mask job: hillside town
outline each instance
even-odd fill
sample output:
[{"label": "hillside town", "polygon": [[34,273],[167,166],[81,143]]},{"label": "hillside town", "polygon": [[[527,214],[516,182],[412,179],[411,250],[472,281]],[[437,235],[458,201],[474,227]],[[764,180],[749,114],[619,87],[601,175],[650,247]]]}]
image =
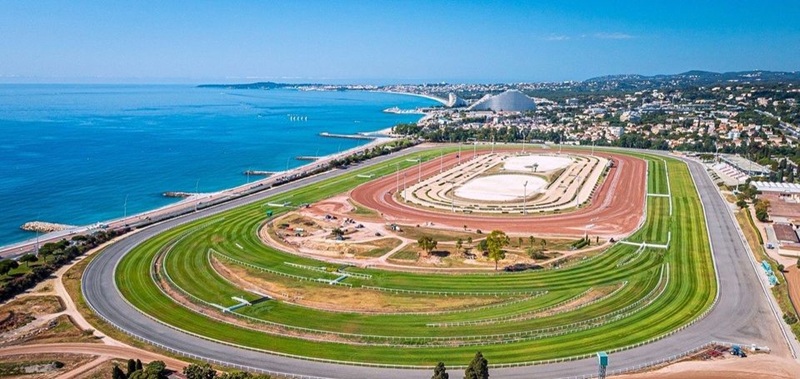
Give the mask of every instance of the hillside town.
[{"label": "hillside town", "polygon": [[[742,160],[725,159],[732,167],[748,177],[752,176],[775,182],[795,182],[800,161],[797,145],[800,134],[799,86],[794,82],[745,81],[705,82],[699,85],[689,81],[674,79],[663,85],[653,83],[637,85],[643,80],[624,78],[595,80],[594,90],[584,82],[475,85],[457,84],[386,86],[380,90],[417,94],[443,99],[444,106],[424,109],[425,117],[415,126],[398,126],[395,131],[439,141],[465,141],[469,140],[507,142],[524,140],[579,145],[612,146],[718,154],[738,154]],[[534,100],[535,106],[476,107],[482,95],[518,91]],[[462,99],[468,106],[448,107],[445,100]],[[626,88],[646,88],[637,90],[626,90]],[[728,179],[737,179],[733,173]]]}]

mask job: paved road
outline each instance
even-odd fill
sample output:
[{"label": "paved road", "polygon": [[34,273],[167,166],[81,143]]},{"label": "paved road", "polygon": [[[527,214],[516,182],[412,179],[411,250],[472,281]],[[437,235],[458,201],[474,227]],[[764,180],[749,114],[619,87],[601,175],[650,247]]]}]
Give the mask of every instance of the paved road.
[{"label": "paved road", "polygon": [[[689,165],[705,207],[709,230],[720,278],[720,299],[713,311],[703,320],[665,339],[634,349],[611,355],[611,369],[633,367],[687,351],[712,340],[771,346],[775,353],[786,355],[786,345],[763,291],[725,203],[700,163],[690,161]],[[382,369],[315,362],[272,355],[207,341],[172,329],[140,314],[125,301],[115,289],[114,270],[118,261],[133,248],[148,238],[178,225],[272,195],[316,182],[338,174],[330,172],[319,176],[298,181],[263,193],[162,223],[126,238],[108,248],[91,263],[85,272],[82,287],[85,298],[98,313],[130,333],[181,351],[210,359],[274,371],[329,378],[389,378],[430,377],[431,370]],[[564,377],[593,374],[597,372],[594,358],[564,363],[492,370],[492,375],[499,378]],[[378,162],[385,161],[393,156],[379,157]]]}]

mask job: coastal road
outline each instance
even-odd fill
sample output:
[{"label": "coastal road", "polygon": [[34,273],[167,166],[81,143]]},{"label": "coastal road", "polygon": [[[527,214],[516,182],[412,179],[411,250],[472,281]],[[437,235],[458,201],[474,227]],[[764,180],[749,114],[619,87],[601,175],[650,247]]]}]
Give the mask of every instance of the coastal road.
[{"label": "coastal road", "polygon": [[[719,276],[719,300],[714,309],[701,321],[667,338],[634,349],[612,354],[610,370],[644,365],[697,347],[713,340],[769,346],[775,355],[788,356],[786,343],[750,260],[725,203],[700,163],[687,161],[705,207],[708,227]],[[131,334],[176,350],[208,359],[265,370],[324,378],[389,378],[430,377],[431,370],[386,369],[315,362],[269,354],[209,341],[175,330],[141,314],[121,297],[114,280],[114,271],[119,260],[133,248],[147,239],[176,226],[270,196],[319,181],[340,174],[334,171],[288,184],[271,190],[149,227],[110,246],[87,267],[83,277],[82,288],[86,300],[100,315]],[[554,378],[596,374],[596,362],[593,358],[568,362],[515,368],[492,369],[492,376],[499,378]],[[372,162],[382,162],[397,155],[379,157]],[[414,148],[404,153],[413,153],[420,148]],[[451,364],[465,364],[468,362],[447,362]]]}]

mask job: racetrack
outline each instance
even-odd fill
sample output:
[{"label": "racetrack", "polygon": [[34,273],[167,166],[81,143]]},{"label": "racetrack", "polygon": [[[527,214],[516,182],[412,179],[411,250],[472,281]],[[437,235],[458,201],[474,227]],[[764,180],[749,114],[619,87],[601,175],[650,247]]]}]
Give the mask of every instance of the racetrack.
[{"label": "racetrack", "polygon": [[[350,194],[351,199],[364,206],[382,213],[387,219],[406,224],[420,224],[432,222],[438,225],[446,225],[455,229],[462,228],[466,223],[470,229],[493,230],[497,229],[512,233],[528,233],[552,235],[581,235],[588,229],[590,234],[616,238],[628,235],[637,228],[643,217],[644,198],[646,193],[645,173],[648,167],[647,162],[641,159],[624,155],[604,152],[596,154],[613,160],[615,166],[611,168],[607,176],[587,207],[561,214],[500,217],[486,215],[470,214],[467,222],[464,214],[456,214],[430,210],[409,206],[397,201],[392,194],[396,190],[397,178],[392,174],[355,188]],[[446,169],[458,164],[459,160],[457,154],[451,154],[444,157],[443,164],[438,158],[422,164],[421,170],[423,179],[438,173],[442,164]],[[413,178],[417,178],[419,168],[415,166],[400,172],[399,176],[407,175]],[[496,151],[517,152],[509,149],[496,149]],[[471,154],[461,158],[465,160],[472,158]],[[532,152],[547,153],[546,149]]]},{"label": "racetrack", "polygon": [[[689,165],[707,212],[706,216],[720,278],[720,298],[715,309],[704,319],[690,327],[668,338],[634,349],[611,355],[612,369],[634,366],[656,360],[694,348],[713,339],[771,346],[778,354],[786,349],[775,319],[771,314],[763,292],[757,289],[758,279],[751,265],[724,203],[700,164],[691,161]],[[323,377],[352,378],[401,378],[430,375],[429,369],[416,371],[348,366],[306,361],[261,353],[203,340],[180,332],[163,325],[139,313],[126,302],[115,289],[114,273],[117,262],[131,249],[145,240],[175,226],[333,176],[338,173],[332,172],[313,178],[305,179],[253,196],[150,227],[111,246],[94,260],[84,273],[83,292],[88,302],[99,314],[130,333],[175,349],[207,358],[263,369]],[[492,370],[493,376],[506,378],[561,377],[596,373],[594,358],[557,364]],[[394,156],[386,156],[372,162],[381,162]]]}]

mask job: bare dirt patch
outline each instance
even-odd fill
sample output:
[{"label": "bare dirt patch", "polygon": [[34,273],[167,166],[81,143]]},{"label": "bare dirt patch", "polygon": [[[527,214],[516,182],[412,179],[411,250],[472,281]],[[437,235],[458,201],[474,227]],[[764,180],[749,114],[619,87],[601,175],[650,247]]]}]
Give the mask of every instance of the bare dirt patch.
[{"label": "bare dirt patch", "polygon": [[620,379],[793,379],[798,378],[797,374],[800,370],[800,364],[789,359],[767,354],[759,354],[741,358],[728,356],[711,360],[696,360],[680,362],[654,371],[620,376],[614,376]]},{"label": "bare dirt patch", "polygon": [[55,378],[63,374],[87,363],[96,358],[90,355],[66,354],[27,354],[23,355],[3,356],[0,365],[0,377],[16,377],[30,379],[46,379]]},{"label": "bare dirt patch", "polygon": [[38,317],[63,311],[64,307],[57,297],[53,296],[26,296],[24,297],[18,297],[0,307],[0,335],[23,327],[34,320]]},{"label": "bare dirt patch", "polygon": [[101,341],[98,338],[92,335],[92,330],[84,331],[77,327],[71,318],[66,315],[61,315],[51,320],[40,328],[34,331],[31,336],[25,339],[21,344],[65,343],[66,342],[79,342],[98,343]]},{"label": "bare dirt patch", "polygon": [[460,309],[504,302],[505,298],[476,298],[452,296],[442,297],[395,294],[357,288],[346,289],[334,287],[314,286],[296,281],[288,281],[278,276],[265,273],[222,262],[212,257],[212,264],[217,271],[229,280],[242,288],[252,288],[291,303],[331,311],[373,313],[416,312],[436,311]]}]

